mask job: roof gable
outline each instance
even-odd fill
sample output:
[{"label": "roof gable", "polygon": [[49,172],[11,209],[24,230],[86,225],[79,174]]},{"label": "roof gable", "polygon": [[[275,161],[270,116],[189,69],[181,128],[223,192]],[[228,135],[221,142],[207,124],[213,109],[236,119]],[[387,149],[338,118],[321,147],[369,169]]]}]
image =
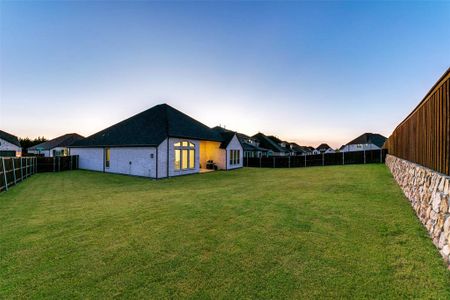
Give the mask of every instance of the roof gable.
[{"label": "roof gable", "polygon": [[21,147],[19,140],[17,137],[4,131],[0,130],[0,138],[6,141],[19,147]]}]

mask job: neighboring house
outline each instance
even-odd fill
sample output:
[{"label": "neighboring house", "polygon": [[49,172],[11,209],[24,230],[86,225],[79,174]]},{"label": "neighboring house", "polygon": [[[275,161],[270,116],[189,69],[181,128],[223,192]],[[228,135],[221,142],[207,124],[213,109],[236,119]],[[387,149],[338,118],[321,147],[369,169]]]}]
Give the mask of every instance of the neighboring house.
[{"label": "neighboring house", "polygon": [[70,155],[69,146],[78,141],[84,138],[84,137],[78,134],[74,133],[69,133],[71,134],[66,134],[53,139],[28,148],[28,153],[45,156],[45,157],[49,157],[64,156]]},{"label": "neighboring house", "polygon": [[365,133],[360,136],[346,144],[341,147],[340,151],[345,152],[357,151],[370,150],[377,150],[382,149],[383,145],[387,139],[387,138],[379,134],[369,133]]},{"label": "neighboring house", "polygon": [[290,149],[294,156],[295,155],[306,155],[308,151],[306,151],[304,146],[301,146],[296,143],[289,143]]},{"label": "neighboring house", "polygon": [[[267,157],[272,155],[274,153],[270,150],[259,146],[260,142],[256,138],[250,137],[244,134],[240,133],[236,133],[239,140],[243,148],[244,153],[243,157],[246,158],[252,158]],[[228,130],[219,126],[217,126],[212,129],[219,131],[219,132],[230,131]]]},{"label": "neighboring house", "polygon": [[286,153],[283,155],[295,155],[293,151],[291,150],[290,143],[285,141],[283,141],[274,136],[270,135],[272,136],[267,136],[268,138],[282,148],[284,153]]},{"label": "neighboring house", "polygon": [[317,147],[313,152],[313,154],[331,153],[335,153],[335,150],[331,148],[328,144],[324,143],[323,143]]},{"label": "neighboring house", "polygon": [[243,149],[235,132],[220,133],[193,119],[185,114],[166,104],[162,104],[153,107],[75,143],[70,148],[71,154],[79,156],[79,167],[83,169],[148,177],[153,178],[162,178],[197,173],[204,169],[213,162],[219,169],[229,170],[243,167]]},{"label": "neighboring house", "polygon": [[18,138],[15,136],[4,131],[0,130],[0,156],[21,156],[22,149]]},{"label": "neighboring house", "polygon": [[262,133],[258,133],[251,137],[255,139],[259,142],[259,146],[263,148],[267,149],[271,151],[273,156],[285,156],[289,155],[290,151],[280,145],[267,136]]}]

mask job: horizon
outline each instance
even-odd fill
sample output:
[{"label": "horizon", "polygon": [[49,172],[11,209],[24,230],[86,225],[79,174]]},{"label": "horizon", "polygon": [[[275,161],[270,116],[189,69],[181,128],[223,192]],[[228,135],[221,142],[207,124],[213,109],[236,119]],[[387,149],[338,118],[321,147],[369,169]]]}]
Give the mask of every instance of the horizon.
[{"label": "horizon", "polygon": [[316,147],[323,142],[336,149],[366,132],[378,133],[388,137],[396,127],[423,98],[432,86],[449,67],[450,29],[450,2],[379,3],[333,2],[232,3],[78,2],[5,2],[0,2],[0,129],[22,138],[44,136],[48,140],[70,132],[88,136],[160,103],[166,103],[210,127],[219,125],[251,136],[259,132],[302,145]]}]

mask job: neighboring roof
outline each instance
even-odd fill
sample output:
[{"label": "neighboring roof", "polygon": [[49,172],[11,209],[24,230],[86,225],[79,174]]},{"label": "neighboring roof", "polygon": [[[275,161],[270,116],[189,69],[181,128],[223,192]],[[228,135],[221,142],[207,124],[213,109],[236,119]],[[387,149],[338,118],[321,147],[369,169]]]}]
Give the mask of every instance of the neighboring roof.
[{"label": "neighboring roof", "polygon": [[21,147],[19,140],[16,136],[13,135],[8,133],[1,130],[0,131],[0,138],[6,141],[19,147]]},{"label": "neighboring roof", "polygon": [[305,152],[309,152],[304,148],[306,147],[301,146],[296,143],[290,143],[291,149],[296,152],[301,152],[301,153]]},{"label": "neighboring roof", "polygon": [[251,137],[258,139],[259,142],[262,147],[273,151],[276,152],[286,152],[286,150],[266,136],[262,133],[258,133]]},{"label": "neighboring roof", "polygon": [[223,138],[218,132],[214,130],[172,107],[166,104],[160,104],[116,124],[75,143],[73,147],[112,146],[157,146],[168,137],[188,138],[191,139],[215,141],[222,142]]},{"label": "neighboring roof", "polygon": [[58,147],[67,147],[80,140],[84,139],[84,137],[76,133],[70,133],[58,137],[48,141],[38,144],[28,148],[28,150],[49,150]]},{"label": "neighboring roof", "polygon": [[[235,135],[239,134],[238,133],[224,128],[219,126],[216,126],[211,129],[219,133],[222,138],[223,139],[221,143],[220,148],[225,149],[231,141]],[[243,144],[237,135],[238,139],[238,140],[242,147],[243,147]]]},{"label": "neighboring roof", "polygon": [[331,148],[328,144],[324,143],[320,144],[316,149],[317,150],[326,150]]},{"label": "neighboring roof", "polygon": [[387,140],[387,138],[379,134],[369,133],[365,133],[360,136],[356,138],[345,145],[358,144],[373,144],[381,148],[386,140]]}]

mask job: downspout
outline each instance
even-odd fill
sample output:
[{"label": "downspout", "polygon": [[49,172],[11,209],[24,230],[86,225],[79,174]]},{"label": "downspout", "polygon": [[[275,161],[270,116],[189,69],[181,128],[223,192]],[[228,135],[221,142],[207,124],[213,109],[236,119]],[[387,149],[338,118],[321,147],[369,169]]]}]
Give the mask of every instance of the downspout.
[{"label": "downspout", "polygon": [[158,158],[159,146],[157,146],[156,149],[156,179],[158,179],[158,166],[159,162]]},{"label": "downspout", "polygon": [[167,138],[167,178],[171,177],[169,175],[169,135]]},{"label": "downspout", "polygon": [[226,147],[225,149],[226,155],[225,166],[226,168],[224,169],[228,170],[228,151]]}]

